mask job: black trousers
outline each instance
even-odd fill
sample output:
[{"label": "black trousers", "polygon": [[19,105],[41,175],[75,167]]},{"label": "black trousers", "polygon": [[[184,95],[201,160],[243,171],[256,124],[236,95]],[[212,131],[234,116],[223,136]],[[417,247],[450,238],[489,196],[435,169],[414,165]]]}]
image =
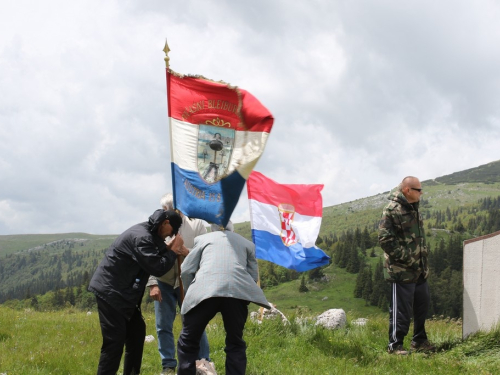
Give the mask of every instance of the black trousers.
[{"label": "black trousers", "polygon": [[146,331],[146,326],[139,307],[134,313],[129,321],[115,309],[101,298],[97,297],[97,303],[103,341],[99,362],[97,375],[115,375],[119,368],[124,346],[125,346],[124,371],[122,375],[135,375],[140,373],[144,343]]},{"label": "black trousers", "polygon": [[178,341],[177,348],[178,359],[179,363],[177,375],[196,375],[196,361],[199,351],[199,345],[201,336],[210,320],[219,312],[221,312],[226,333],[225,348],[226,357],[225,368],[226,375],[245,375],[247,361],[246,354],[246,344],[243,338],[243,329],[248,316],[248,302],[243,300],[226,297],[214,297],[203,301],[183,316],[183,327]]},{"label": "black trousers", "polygon": [[425,328],[425,324],[430,302],[430,295],[427,281],[422,277],[415,283],[406,284],[398,283],[392,283],[389,316],[389,349],[394,349],[403,344],[403,340],[408,333],[412,316],[414,321],[414,331],[412,341],[419,343],[427,340]]}]

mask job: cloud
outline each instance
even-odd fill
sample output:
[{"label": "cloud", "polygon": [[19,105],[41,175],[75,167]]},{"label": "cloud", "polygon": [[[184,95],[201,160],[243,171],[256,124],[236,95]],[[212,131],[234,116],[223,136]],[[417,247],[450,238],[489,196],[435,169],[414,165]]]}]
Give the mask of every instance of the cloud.
[{"label": "cloud", "polygon": [[[500,133],[500,51],[499,5],[494,2],[411,1],[351,2],[316,0],[294,2],[257,0],[249,2],[199,0],[173,1],[46,1],[22,0],[5,4],[0,17],[0,85],[4,92],[0,101],[0,234],[80,231],[94,233],[118,233],[135,223],[145,220],[158,206],[160,196],[171,188],[163,44],[168,36],[171,68],[182,73],[200,74],[237,85],[253,93],[277,118],[266,150],[256,169],[280,183],[324,183],[324,205],[336,204],[387,191],[410,173],[426,180],[500,159],[495,141]],[[244,193],[233,217],[234,222],[248,220],[248,205]]]}]

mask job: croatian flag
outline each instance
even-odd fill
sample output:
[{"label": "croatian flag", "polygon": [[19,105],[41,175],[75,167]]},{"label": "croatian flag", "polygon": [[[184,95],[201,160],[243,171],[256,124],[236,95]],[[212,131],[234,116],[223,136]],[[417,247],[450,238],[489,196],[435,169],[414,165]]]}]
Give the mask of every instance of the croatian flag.
[{"label": "croatian flag", "polygon": [[247,179],[263,152],[274,120],[270,112],[254,97],[248,92],[225,83],[215,82],[199,76],[183,76],[167,68],[167,81],[168,111],[170,124],[171,160],[174,206],[188,217],[201,219],[224,226],[226,226],[235,207]]},{"label": "croatian flag", "polygon": [[301,272],[329,264],[330,257],[315,245],[316,240],[320,229],[322,217],[322,199],[321,192],[323,185],[278,184],[260,173],[253,171],[248,179],[247,188],[249,201],[253,241],[256,247],[256,257]]}]

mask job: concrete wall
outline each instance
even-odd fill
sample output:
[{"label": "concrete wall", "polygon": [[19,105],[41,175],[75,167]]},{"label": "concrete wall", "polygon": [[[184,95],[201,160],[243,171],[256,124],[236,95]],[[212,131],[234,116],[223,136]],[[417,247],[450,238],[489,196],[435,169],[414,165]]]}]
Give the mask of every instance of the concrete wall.
[{"label": "concrete wall", "polygon": [[466,241],[464,241],[463,278],[464,289],[463,296],[463,338],[479,330],[487,331],[500,321],[500,231],[491,234]]}]

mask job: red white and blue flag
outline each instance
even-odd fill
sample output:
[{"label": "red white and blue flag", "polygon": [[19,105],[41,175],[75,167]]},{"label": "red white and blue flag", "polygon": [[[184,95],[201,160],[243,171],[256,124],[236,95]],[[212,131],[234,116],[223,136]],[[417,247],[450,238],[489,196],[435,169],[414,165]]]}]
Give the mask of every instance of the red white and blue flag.
[{"label": "red white and blue flag", "polygon": [[247,188],[249,201],[253,241],[256,247],[256,257],[301,272],[329,264],[330,257],[315,245],[320,229],[322,217],[322,199],[321,192],[323,185],[318,184],[310,185],[288,184],[279,184],[260,173],[253,171],[247,182]]},{"label": "red white and blue flag", "polygon": [[224,83],[212,81],[199,76],[183,76],[167,68],[167,82],[168,112],[170,124],[171,160],[174,206],[188,217],[197,218],[221,225],[226,225],[238,201],[245,183],[264,150],[274,119],[270,112],[253,96],[249,92]]}]

